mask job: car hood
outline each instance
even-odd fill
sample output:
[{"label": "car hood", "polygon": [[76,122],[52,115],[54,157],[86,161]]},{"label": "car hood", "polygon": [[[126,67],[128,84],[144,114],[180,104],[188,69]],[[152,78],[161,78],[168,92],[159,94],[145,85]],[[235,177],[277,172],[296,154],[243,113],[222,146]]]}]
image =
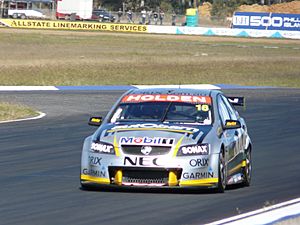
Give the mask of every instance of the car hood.
[{"label": "car hood", "polygon": [[213,126],[207,125],[174,124],[158,123],[122,123],[118,124],[104,124],[97,130],[93,136],[93,141],[99,142],[103,142],[120,145],[124,144],[133,145],[168,145],[172,146],[177,144],[180,141],[181,144],[194,144],[201,143],[206,135],[211,131],[212,127]]}]

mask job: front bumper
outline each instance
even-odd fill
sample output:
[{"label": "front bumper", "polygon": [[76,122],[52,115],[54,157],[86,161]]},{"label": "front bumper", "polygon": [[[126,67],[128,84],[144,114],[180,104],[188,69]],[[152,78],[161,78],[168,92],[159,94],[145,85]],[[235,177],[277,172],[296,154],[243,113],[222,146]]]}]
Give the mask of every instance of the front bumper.
[{"label": "front bumper", "polygon": [[[122,187],[126,186],[131,187],[204,187],[213,188],[218,186],[218,180],[217,164],[218,155],[213,154],[208,156],[164,158],[146,157],[130,156],[132,160],[126,161],[126,156],[117,157],[97,154],[89,152],[87,155],[82,157],[82,166],[80,178],[82,184],[97,184]],[[127,165],[132,163],[138,165]]]}]

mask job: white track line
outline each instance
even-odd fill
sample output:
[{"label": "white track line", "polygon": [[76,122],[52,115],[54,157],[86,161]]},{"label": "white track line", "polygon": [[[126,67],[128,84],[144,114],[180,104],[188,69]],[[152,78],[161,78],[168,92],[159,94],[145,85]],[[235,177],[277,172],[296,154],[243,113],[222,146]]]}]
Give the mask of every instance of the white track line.
[{"label": "white track line", "polygon": [[299,198],[292,200],[271,206],[267,207],[247,213],[239,215],[211,223],[207,224],[208,225],[222,225],[220,224],[233,225],[246,224],[257,225],[273,223],[273,222],[278,221],[286,217],[295,216],[300,216],[300,198]]},{"label": "white track line", "polygon": [[46,116],[46,113],[40,112],[39,112],[38,111],[39,115],[35,117],[26,118],[22,119],[10,120],[4,121],[0,121],[0,124],[6,123],[17,122],[24,121],[35,120],[40,119]]},{"label": "white track line", "polygon": [[183,88],[200,89],[222,89],[219,87],[214,85],[208,84],[195,84],[181,85],[177,84],[179,85],[132,85],[135,87],[139,89],[156,88]]},{"label": "white track line", "polygon": [[0,86],[0,91],[47,91],[60,90],[54,86]]}]

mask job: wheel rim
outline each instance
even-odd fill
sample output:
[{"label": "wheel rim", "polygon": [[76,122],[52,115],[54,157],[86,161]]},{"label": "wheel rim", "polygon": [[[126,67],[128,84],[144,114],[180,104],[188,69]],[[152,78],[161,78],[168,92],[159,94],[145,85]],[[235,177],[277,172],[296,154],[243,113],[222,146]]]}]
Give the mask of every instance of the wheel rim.
[{"label": "wheel rim", "polygon": [[226,185],[226,177],[225,173],[226,175],[225,166],[225,162],[222,152],[220,155],[220,182],[223,188],[225,189]]},{"label": "wheel rim", "polygon": [[249,182],[251,178],[252,167],[251,160],[251,153],[248,149],[246,156],[246,163],[245,172],[246,178]]}]

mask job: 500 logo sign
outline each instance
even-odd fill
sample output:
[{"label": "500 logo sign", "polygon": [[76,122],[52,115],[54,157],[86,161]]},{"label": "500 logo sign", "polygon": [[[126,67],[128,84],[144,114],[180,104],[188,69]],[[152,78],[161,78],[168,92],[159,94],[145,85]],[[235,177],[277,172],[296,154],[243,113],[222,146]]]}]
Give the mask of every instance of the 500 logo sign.
[{"label": "500 logo sign", "polygon": [[300,31],[300,14],[289,14],[267,13],[260,13],[240,12],[236,12],[233,17],[233,28],[250,29],[273,30],[285,30]]}]

